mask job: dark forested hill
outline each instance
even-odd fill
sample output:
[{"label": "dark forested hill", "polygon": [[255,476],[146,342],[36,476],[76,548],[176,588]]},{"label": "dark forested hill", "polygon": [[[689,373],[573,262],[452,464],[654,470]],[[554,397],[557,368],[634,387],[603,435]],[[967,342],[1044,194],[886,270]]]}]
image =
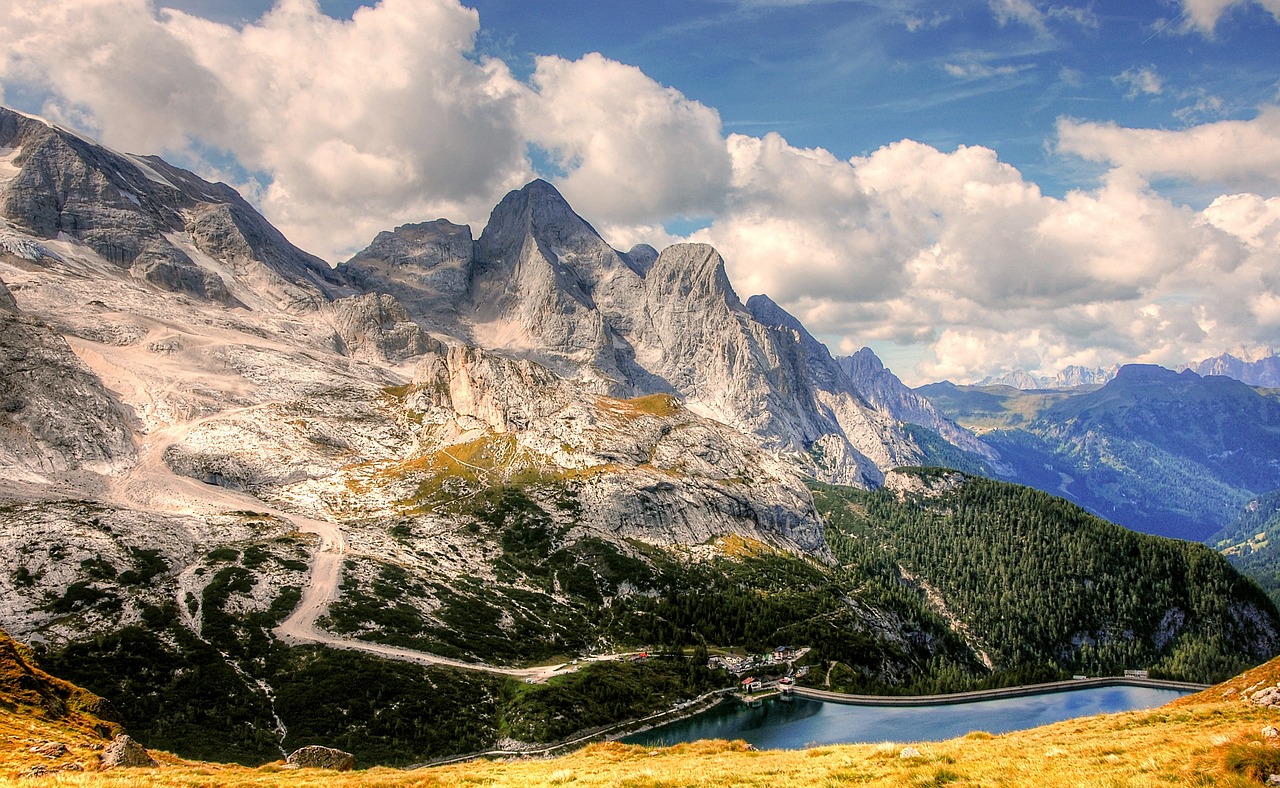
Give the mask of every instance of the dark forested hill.
[{"label": "dark forested hill", "polygon": [[1051,668],[1095,674],[1145,666],[1160,674],[1198,681],[1213,681],[1275,654],[1280,647],[1280,615],[1261,589],[1206,546],[1139,534],[1094,517],[1073,504],[1032,489],[936,469],[906,469],[892,475],[890,489],[866,492],[822,485],[816,494],[830,521],[833,547],[845,540],[879,547],[969,631],[972,643],[984,651],[997,668],[1026,670]]}]

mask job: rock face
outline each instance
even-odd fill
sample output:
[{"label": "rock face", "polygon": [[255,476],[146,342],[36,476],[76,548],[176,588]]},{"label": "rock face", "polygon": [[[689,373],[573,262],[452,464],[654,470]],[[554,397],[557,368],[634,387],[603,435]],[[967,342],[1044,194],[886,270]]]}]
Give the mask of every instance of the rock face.
[{"label": "rock face", "polygon": [[243,302],[239,295],[253,294],[249,304],[269,297],[276,306],[313,306],[328,300],[338,283],[328,265],[294,247],[233,190],[222,184],[210,184],[155,157],[134,157],[117,154],[45,122],[0,108],[0,150],[13,151],[5,158],[17,170],[0,188],[0,217],[12,227],[40,239],[74,238],[97,253],[102,259],[159,288],[233,306]]},{"label": "rock face", "polygon": [[0,283],[0,464],[8,474],[29,479],[53,479],[66,472],[87,469],[106,472],[131,465],[135,453],[130,430],[123,409],[105,389],[101,380],[74,354],[64,338],[46,324],[21,314],[10,291]]},{"label": "rock face", "polygon": [[104,749],[100,756],[100,764],[102,769],[121,768],[155,767],[160,764],[139,744],[126,734],[120,734]]},{"label": "rock face", "polygon": [[417,323],[412,320],[404,306],[393,296],[380,293],[370,293],[336,300],[325,307],[325,313],[334,326],[334,345],[336,350],[343,355],[379,362],[399,363],[442,346],[429,337]]},{"label": "rock face", "polygon": [[456,225],[442,219],[432,222],[406,225],[379,234],[370,246],[345,263],[340,270],[352,285],[362,291],[390,294],[407,306],[430,327],[439,327],[456,323],[460,319],[459,306],[466,302],[475,260],[475,244],[469,226]]},{"label": "rock face", "polygon": [[855,389],[865,397],[870,404],[901,421],[925,427],[935,432],[954,446],[989,461],[998,459],[998,453],[971,433],[940,412],[930,401],[904,385],[880,360],[870,348],[864,347],[853,355],[836,359],[840,368],[849,378]]},{"label": "rock face", "polygon": [[[402,227],[385,234],[339,269],[348,280],[396,296],[415,319],[464,343],[534,360],[594,393],[625,397],[667,393],[681,396],[693,411],[745,431],[821,478],[864,486],[879,485],[887,468],[923,462],[927,454],[889,408],[866,400],[826,350],[798,322],[770,300],[759,296],[744,305],[732,288],[719,254],[707,245],[678,244],[660,253],[642,244],[623,254],[613,249],[545,181],[536,181],[506,196],[494,210],[478,242],[471,244],[469,229],[442,221]],[[946,429],[940,441],[961,441],[963,450],[989,452],[976,438],[934,412],[916,422],[928,430]]]},{"label": "rock face", "polygon": [[317,745],[301,747],[288,755],[287,763],[298,768],[315,768],[342,771],[351,771],[355,765],[355,759],[352,754],[339,750]]}]

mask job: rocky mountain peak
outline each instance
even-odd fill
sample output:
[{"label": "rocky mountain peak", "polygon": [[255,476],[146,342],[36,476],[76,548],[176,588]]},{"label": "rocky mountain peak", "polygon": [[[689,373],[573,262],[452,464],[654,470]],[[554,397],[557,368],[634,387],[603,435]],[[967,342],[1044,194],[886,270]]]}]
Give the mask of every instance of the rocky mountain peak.
[{"label": "rocky mountain peak", "polygon": [[428,222],[401,225],[392,231],[381,231],[368,247],[347,261],[348,266],[362,264],[383,263],[395,266],[431,269],[450,262],[459,261],[471,262],[474,257],[474,243],[470,226],[455,224],[444,218]]},{"label": "rocky mountain peak", "polygon": [[640,243],[634,246],[626,253],[621,256],[636,273],[643,277],[651,270],[659,255],[659,251],[649,244]]},{"label": "rocky mountain peak", "polygon": [[0,149],[15,172],[0,183],[0,218],[18,230],[41,239],[74,239],[113,266],[160,289],[233,306],[261,303],[264,295],[276,305],[316,307],[330,298],[338,281],[327,264],[292,245],[229,186],[209,183],[156,157],[141,157],[117,153],[44,121],[0,108]]},{"label": "rocky mountain peak", "polygon": [[885,366],[871,348],[865,346],[852,355],[848,357],[848,364],[850,368],[864,370],[870,374],[879,374],[885,371]]},{"label": "rocky mountain peak", "polygon": [[479,241],[481,257],[487,261],[505,262],[518,258],[527,242],[534,241],[558,259],[555,249],[578,251],[599,245],[607,246],[590,224],[576,214],[560,193],[548,182],[538,178],[520,189],[508,193],[493,210]]},{"label": "rocky mountain peak", "polygon": [[702,303],[723,301],[731,310],[745,315],[750,314],[737,295],[728,279],[723,258],[712,246],[702,243],[683,243],[669,246],[660,254],[646,277],[651,292],[669,293],[683,298]]}]

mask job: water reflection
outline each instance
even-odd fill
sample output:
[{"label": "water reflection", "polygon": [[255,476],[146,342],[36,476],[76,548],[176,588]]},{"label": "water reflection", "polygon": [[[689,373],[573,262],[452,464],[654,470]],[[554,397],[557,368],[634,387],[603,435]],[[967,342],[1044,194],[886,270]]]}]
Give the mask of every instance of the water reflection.
[{"label": "water reflection", "polygon": [[1188,693],[1175,690],[1134,687],[1106,687],[961,704],[914,707],[875,707],[827,703],[801,698],[783,700],[775,696],[764,700],[757,709],[730,699],[696,716],[626,738],[624,742],[650,745],[671,744],[711,738],[742,739],[761,749],[793,749],[826,744],[893,741],[940,741],[978,730],[999,733],[1030,728],[1080,716],[1156,707]]}]

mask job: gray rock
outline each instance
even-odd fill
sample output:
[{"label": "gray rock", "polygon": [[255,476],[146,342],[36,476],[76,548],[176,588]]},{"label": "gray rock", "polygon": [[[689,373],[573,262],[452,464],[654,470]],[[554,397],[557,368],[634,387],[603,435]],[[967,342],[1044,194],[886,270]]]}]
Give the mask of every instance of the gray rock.
[{"label": "gray rock", "polygon": [[1271,686],[1256,691],[1251,695],[1250,699],[1253,704],[1263,706],[1275,706],[1280,705],[1280,686]]},{"label": "gray rock", "polygon": [[326,307],[325,312],[335,329],[335,348],[344,355],[370,360],[397,363],[434,349],[442,349],[441,345],[427,335],[410,317],[404,306],[394,296],[378,293],[372,293],[335,300]]},{"label": "gray rock", "polygon": [[231,295],[222,279],[214,273],[205,270],[196,265],[186,253],[168,243],[150,242],[144,246],[129,268],[132,274],[166,291],[183,293],[202,299],[218,302],[231,306],[244,306]]},{"label": "gray rock", "polygon": [[0,311],[14,313],[19,312],[15,299],[5,283],[0,279]]},{"label": "gray rock", "polygon": [[43,475],[88,467],[102,469],[128,466],[136,454],[123,412],[95,374],[71,351],[65,340],[44,323],[18,313],[0,310],[0,466]]},{"label": "gray rock", "polygon": [[68,748],[64,743],[58,742],[47,742],[30,747],[28,751],[34,754],[38,754],[52,759],[56,759],[69,752]]},{"label": "gray rock", "polygon": [[315,768],[342,771],[348,771],[353,769],[355,765],[355,759],[353,755],[340,750],[317,745],[312,745],[297,749],[287,757],[287,763],[298,768]]},{"label": "gray rock", "polygon": [[100,764],[103,769],[118,768],[155,767],[160,764],[139,744],[128,735],[120,734],[108,745],[99,756]]}]

